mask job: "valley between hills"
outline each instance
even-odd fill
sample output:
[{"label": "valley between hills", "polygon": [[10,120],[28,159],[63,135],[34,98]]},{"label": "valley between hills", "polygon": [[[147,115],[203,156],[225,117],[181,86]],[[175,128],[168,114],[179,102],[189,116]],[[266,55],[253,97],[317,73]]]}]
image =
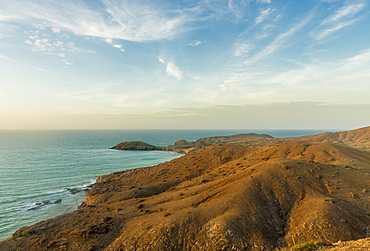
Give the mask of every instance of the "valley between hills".
[{"label": "valley between hills", "polygon": [[0,243],[0,250],[26,250],[31,251],[54,250],[76,250],[83,251],[104,250],[108,251],[129,250],[244,250],[248,251],[307,250],[303,245],[318,242],[317,249],[328,250],[370,250],[370,209],[370,126],[349,131],[326,133],[295,138],[273,138],[269,135],[249,134],[203,138],[195,142],[179,141],[172,146],[158,147],[141,142],[125,142],[111,148],[122,150],[165,150],[186,153],[182,157],[155,166],[138,168],[101,176],[87,193],[85,202],[75,211],[22,228],[15,232],[12,237]]}]

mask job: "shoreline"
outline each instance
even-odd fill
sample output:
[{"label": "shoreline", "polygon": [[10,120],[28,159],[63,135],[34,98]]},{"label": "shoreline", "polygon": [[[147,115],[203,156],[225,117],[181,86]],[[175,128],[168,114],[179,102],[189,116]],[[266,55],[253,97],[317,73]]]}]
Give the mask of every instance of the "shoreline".
[{"label": "shoreline", "polygon": [[[0,225],[1,231],[1,241],[11,237],[13,233],[21,227],[27,226],[76,210],[86,199],[85,193],[72,195],[64,190],[68,187],[72,189],[86,183],[92,183],[87,180],[125,169],[157,164],[178,156],[174,153],[155,153],[151,154],[131,153],[121,153],[111,150],[107,150],[107,146],[111,145],[112,139],[121,138],[120,134],[104,133],[98,134],[87,132],[81,134],[69,133],[34,133],[1,135],[2,143],[1,151],[4,155],[0,159],[2,163],[2,174],[3,180],[0,190],[4,191],[2,196]],[[62,199],[61,205],[55,204],[47,204],[39,210],[26,211],[31,207],[46,202],[53,202]],[[143,156],[142,164],[138,162],[138,156]],[[54,194],[53,193],[61,190],[65,192]],[[12,186],[8,185],[12,179]],[[18,170],[22,173],[17,174]]]}]

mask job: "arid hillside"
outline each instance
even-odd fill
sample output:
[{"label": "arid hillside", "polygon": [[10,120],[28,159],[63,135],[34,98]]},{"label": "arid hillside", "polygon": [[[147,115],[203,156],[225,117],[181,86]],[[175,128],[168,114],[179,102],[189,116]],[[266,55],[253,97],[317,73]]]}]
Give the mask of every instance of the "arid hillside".
[{"label": "arid hillside", "polygon": [[316,135],[313,135],[301,137],[301,139],[312,141],[325,142],[329,142],[333,143],[342,144],[355,148],[360,149],[370,150],[370,127],[365,127],[358,129],[349,131],[337,132],[329,132]]},{"label": "arid hillside", "polygon": [[[336,133],[335,141],[331,135],[325,139],[324,134],[296,139],[246,139],[204,147],[179,158],[156,166],[133,169],[100,177],[97,182],[88,193],[86,202],[76,211],[20,229],[12,237],[0,243],[0,250],[116,250],[289,250],[296,245],[311,242],[335,243],[339,241],[358,240],[368,236],[370,223],[370,152],[346,146],[348,145],[366,148],[365,140],[369,132],[369,127],[349,132]],[[246,147],[252,142],[257,142],[252,146]]]}]

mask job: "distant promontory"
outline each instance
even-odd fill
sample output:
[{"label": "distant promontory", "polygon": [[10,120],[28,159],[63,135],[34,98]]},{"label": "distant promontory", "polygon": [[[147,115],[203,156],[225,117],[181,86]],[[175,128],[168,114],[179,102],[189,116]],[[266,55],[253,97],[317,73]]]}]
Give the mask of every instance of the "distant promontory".
[{"label": "distant promontory", "polygon": [[185,140],[179,140],[175,142],[173,146],[164,146],[166,147],[155,146],[139,141],[134,141],[124,142],[120,143],[115,146],[109,149],[126,150],[158,150],[173,151],[186,154],[200,149],[209,146],[218,144],[231,143],[237,144],[240,141],[250,139],[248,140],[266,139],[270,139],[274,137],[266,134],[248,133],[249,134],[239,134],[228,136],[220,136],[201,138],[194,142],[189,142]]}]

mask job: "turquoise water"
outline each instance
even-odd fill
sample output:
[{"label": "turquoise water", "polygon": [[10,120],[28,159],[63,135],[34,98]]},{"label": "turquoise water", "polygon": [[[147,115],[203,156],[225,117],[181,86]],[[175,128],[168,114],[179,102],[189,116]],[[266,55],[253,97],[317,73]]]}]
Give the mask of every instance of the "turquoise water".
[{"label": "turquoise water", "polygon": [[75,210],[85,199],[85,192],[72,194],[68,189],[86,189],[88,185],[94,183],[97,177],[114,172],[132,168],[155,165],[181,156],[179,153],[160,151],[124,151],[112,150],[108,148],[124,141],[140,140],[153,145],[162,146],[171,145],[179,139],[194,141],[199,138],[204,137],[254,132],[270,134],[275,137],[289,137],[320,133],[318,130],[282,131],[240,130],[211,130],[207,131],[197,130],[124,130],[120,131],[0,131],[0,241],[10,237],[14,231],[22,227]]}]

